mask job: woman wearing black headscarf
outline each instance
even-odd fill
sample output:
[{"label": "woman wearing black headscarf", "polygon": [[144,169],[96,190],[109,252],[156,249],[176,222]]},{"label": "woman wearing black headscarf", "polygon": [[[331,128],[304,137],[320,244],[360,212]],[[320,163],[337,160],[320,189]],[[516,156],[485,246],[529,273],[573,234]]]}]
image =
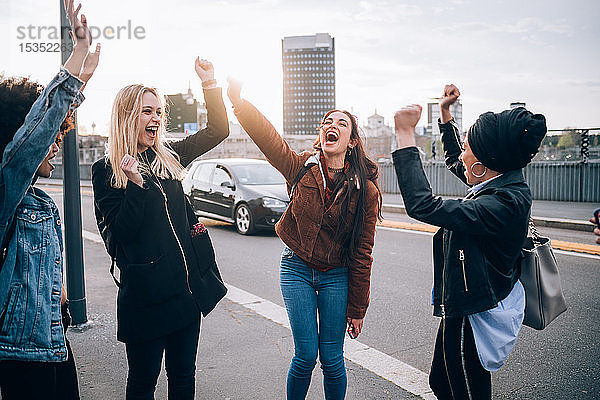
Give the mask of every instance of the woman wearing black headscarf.
[{"label": "woman wearing black headscarf", "polygon": [[481,115],[468,132],[462,149],[458,130],[448,109],[461,95],[455,85],[447,85],[440,101],[441,118],[439,122],[447,167],[465,183],[471,187],[467,196],[460,200],[445,200],[434,196],[423,170],[414,137],[414,129],[420,117],[421,107],[416,105],[407,106],[396,113],[395,120],[398,149],[393,155],[397,177],[408,215],[418,220],[441,227],[435,235],[433,241],[434,281],[432,297],[435,316],[442,317],[437,336],[429,381],[431,387],[438,399],[491,399],[491,372],[501,367],[515,344],[524,317],[525,293],[519,279],[518,260],[526,237],[532,200],[530,191],[521,170],[531,161],[546,133],[546,123],[543,115],[533,114],[522,107],[497,113],[488,112]]}]

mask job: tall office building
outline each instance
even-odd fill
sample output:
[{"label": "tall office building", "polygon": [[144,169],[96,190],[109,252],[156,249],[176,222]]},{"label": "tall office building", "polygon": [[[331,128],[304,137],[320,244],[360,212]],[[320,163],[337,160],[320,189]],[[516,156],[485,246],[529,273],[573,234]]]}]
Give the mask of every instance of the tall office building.
[{"label": "tall office building", "polygon": [[327,33],[319,33],[315,35],[286,37],[282,41],[283,91],[283,125],[284,135],[316,135],[318,126],[322,117],[326,111],[335,108],[335,56],[334,39]]},{"label": "tall office building", "polygon": [[[439,139],[440,133],[438,123],[438,119],[440,116],[439,103],[428,103],[427,106],[428,108],[427,133]],[[453,117],[459,128],[459,132],[463,133],[462,118],[462,105],[459,99],[455,103],[450,106],[450,111]]]}]

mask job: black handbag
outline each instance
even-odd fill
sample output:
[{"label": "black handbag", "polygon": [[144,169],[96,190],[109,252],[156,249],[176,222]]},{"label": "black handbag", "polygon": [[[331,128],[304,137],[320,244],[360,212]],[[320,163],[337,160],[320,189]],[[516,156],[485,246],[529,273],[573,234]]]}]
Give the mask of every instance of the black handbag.
[{"label": "black handbag", "polygon": [[210,237],[206,228],[198,219],[193,210],[187,198],[186,203],[188,222],[190,229],[191,240],[194,253],[190,259],[195,260],[189,264],[189,282],[192,293],[200,310],[205,317],[215,308],[218,303],[227,293],[227,289],[223,281],[217,266],[214,251]]},{"label": "black handbag", "polygon": [[568,308],[563,293],[558,267],[549,238],[541,236],[537,231],[532,221],[530,219],[529,229],[530,233],[522,250],[520,267],[521,271],[520,280],[525,289],[526,301],[524,324],[538,330],[542,330]]}]

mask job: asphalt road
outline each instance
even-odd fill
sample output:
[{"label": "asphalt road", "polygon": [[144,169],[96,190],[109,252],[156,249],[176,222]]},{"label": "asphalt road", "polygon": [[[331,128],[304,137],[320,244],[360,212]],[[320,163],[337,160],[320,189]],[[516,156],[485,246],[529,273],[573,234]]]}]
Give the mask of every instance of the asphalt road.
[{"label": "asphalt road", "polygon": [[[513,352],[502,369],[493,374],[494,399],[600,399],[599,375],[600,367],[600,322],[597,317],[600,306],[600,260],[557,253],[563,286],[569,309],[543,332],[524,327]],[[429,301],[431,286],[431,235],[395,230],[377,229],[370,306],[359,341],[428,374],[438,319],[432,316]],[[204,321],[198,357],[197,398],[216,399],[284,399],[285,378],[293,350],[290,331],[226,298]],[[69,333],[77,362],[83,399],[108,399],[123,398],[126,373],[124,346],[115,339],[115,288],[108,272],[109,260],[101,244],[86,240],[84,244],[88,314],[92,322],[91,328],[81,333],[73,331]],[[227,283],[281,306],[283,302],[279,289],[279,259],[283,244],[271,232],[249,237],[239,236],[232,226],[217,225],[209,228],[222,274]],[[354,363],[346,362],[349,375],[348,399],[409,399],[415,397],[401,388]],[[82,199],[83,229],[96,234],[91,193],[84,190]],[[309,399],[323,398],[319,367],[314,372]],[[62,209],[62,198],[59,187],[47,189]],[[158,383],[157,398],[166,398],[164,374]]]}]

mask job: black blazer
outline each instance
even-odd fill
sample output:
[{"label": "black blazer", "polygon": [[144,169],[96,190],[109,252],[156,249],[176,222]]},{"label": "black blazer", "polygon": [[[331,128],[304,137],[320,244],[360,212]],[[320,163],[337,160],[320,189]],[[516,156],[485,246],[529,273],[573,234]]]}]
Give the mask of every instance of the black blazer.
[{"label": "black blazer", "polygon": [[[418,151],[415,147],[397,150],[392,154],[399,184],[408,215],[420,221],[441,227],[435,235],[433,241],[434,281],[434,316],[463,316],[493,308],[510,293],[519,276],[518,261],[527,233],[531,204],[531,194],[520,169],[509,171],[490,182],[472,198],[453,200],[434,197],[422,167]],[[452,128],[442,129],[447,167],[464,181],[463,168],[458,159],[460,148],[457,141],[457,132]]]},{"label": "black blazer", "polygon": [[[190,229],[187,217],[186,201],[180,181],[171,179],[159,179],[152,175],[145,175],[143,188],[129,181],[125,189],[115,189],[110,183],[112,168],[108,159],[103,158],[93,164],[92,173],[96,219],[103,236],[116,250],[117,264],[121,272],[121,281],[117,301],[117,339],[124,342],[143,341],[162,336],[188,325],[199,318],[199,310],[191,293],[186,269],[196,261],[190,238]],[[228,120],[220,89],[211,89],[204,92],[208,113],[208,127],[170,146],[180,155],[181,164],[185,166],[202,154],[214,147],[229,135]],[[151,163],[155,155],[151,148],[141,154],[142,162]]]}]

